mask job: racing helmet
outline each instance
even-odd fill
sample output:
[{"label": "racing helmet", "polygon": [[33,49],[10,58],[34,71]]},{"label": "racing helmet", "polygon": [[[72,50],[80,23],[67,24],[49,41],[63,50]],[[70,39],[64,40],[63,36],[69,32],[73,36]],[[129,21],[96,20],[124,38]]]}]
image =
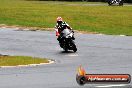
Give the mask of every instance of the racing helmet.
[{"label": "racing helmet", "polygon": [[62,17],[57,17],[57,23],[62,23],[63,20]]}]

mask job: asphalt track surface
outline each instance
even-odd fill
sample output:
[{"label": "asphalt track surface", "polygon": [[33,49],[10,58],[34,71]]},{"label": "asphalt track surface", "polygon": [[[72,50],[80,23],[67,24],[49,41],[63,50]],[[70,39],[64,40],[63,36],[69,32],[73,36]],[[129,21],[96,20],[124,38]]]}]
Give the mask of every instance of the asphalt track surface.
[{"label": "asphalt track surface", "polygon": [[87,84],[83,86],[79,86],[76,82],[76,77],[77,69],[81,64],[86,71],[86,72],[92,74],[92,73],[97,74],[102,73],[103,74],[111,73],[115,74],[126,73],[132,75],[132,37],[125,36],[121,36],[93,34],[87,34],[75,33],[76,41],[76,43],[78,50],[75,54],[71,51],[67,53],[63,52],[63,51],[59,46],[55,36],[55,32],[45,31],[18,31],[15,29],[0,28],[0,54],[9,55],[23,55],[27,56],[44,57],[52,59],[56,60],[55,61],[55,63],[48,65],[44,65],[33,67],[26,67],[4,68],[0,68],[0,88],[132,88],[132,84]]}]

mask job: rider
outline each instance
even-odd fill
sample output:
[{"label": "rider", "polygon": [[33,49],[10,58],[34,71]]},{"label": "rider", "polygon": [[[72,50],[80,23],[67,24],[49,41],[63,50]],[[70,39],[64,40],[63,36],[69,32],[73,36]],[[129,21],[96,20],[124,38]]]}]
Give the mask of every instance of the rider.
[{"label": "rider", "polygon": [[[56,33],[57,38],[58,37],[57,39],[60,43],[60,35],[63,30],[67,28],[73,32],[74,34],[74,32],[70,26],[65,22],[63,21],[62,17],[57,17],[57,23],[55,27]],[[75,39],[74,36],[73,39]]]}]

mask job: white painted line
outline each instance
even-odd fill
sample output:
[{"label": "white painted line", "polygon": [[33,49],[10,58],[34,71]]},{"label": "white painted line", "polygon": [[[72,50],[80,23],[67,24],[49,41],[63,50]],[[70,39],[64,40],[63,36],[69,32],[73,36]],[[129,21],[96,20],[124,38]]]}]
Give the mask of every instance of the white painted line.
[{"label": "white painted line", "polygon": [[126,86],[126,84],[120,84],[116,85],[109,85],[99,86],[95,86],[98,87],[102,88],[105,87],[117,87]]},{"label": "white painted line", "polygon": [[0,27],[3,28],[7,28],[5,27]]},{"label": "white painted line", "polygon": [[29,31],[29,29],[23,29],[23,31]]},{"label": "white painted line", "polygon": [[26,65],[18,65],[16,66],[23,67],[28,66]]},{"label": "white painted line", "polygon": [[122,36],[127,36],[125,35],[119,35]]},{"label": "white painted line", "polygon": [[0,68],[10,68],[15,67],[17,66],[0,66]]},{"label": "white painted line", "polygon": [[99,33],[101,34],[97,34],[100,35],[105,35],[103,34]]},{"label": "white painted line", "polygon": [[13,29],[19,30],[19,28],[17,27]]},{"label": "white painted line", "polygon": [[65,56],[70,56],[75,57],[73,56],[78,56],[78,54],[70,54]]}]

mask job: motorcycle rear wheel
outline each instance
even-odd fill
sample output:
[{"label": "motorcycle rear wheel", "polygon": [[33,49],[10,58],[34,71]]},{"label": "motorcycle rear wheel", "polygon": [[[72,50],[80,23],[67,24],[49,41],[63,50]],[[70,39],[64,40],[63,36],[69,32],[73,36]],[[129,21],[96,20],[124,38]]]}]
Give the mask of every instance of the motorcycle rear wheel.
[{"label": "motorcycle rear wheel", "polygon": [[123,6],[123,1],[120,1],[119,6]]}]

